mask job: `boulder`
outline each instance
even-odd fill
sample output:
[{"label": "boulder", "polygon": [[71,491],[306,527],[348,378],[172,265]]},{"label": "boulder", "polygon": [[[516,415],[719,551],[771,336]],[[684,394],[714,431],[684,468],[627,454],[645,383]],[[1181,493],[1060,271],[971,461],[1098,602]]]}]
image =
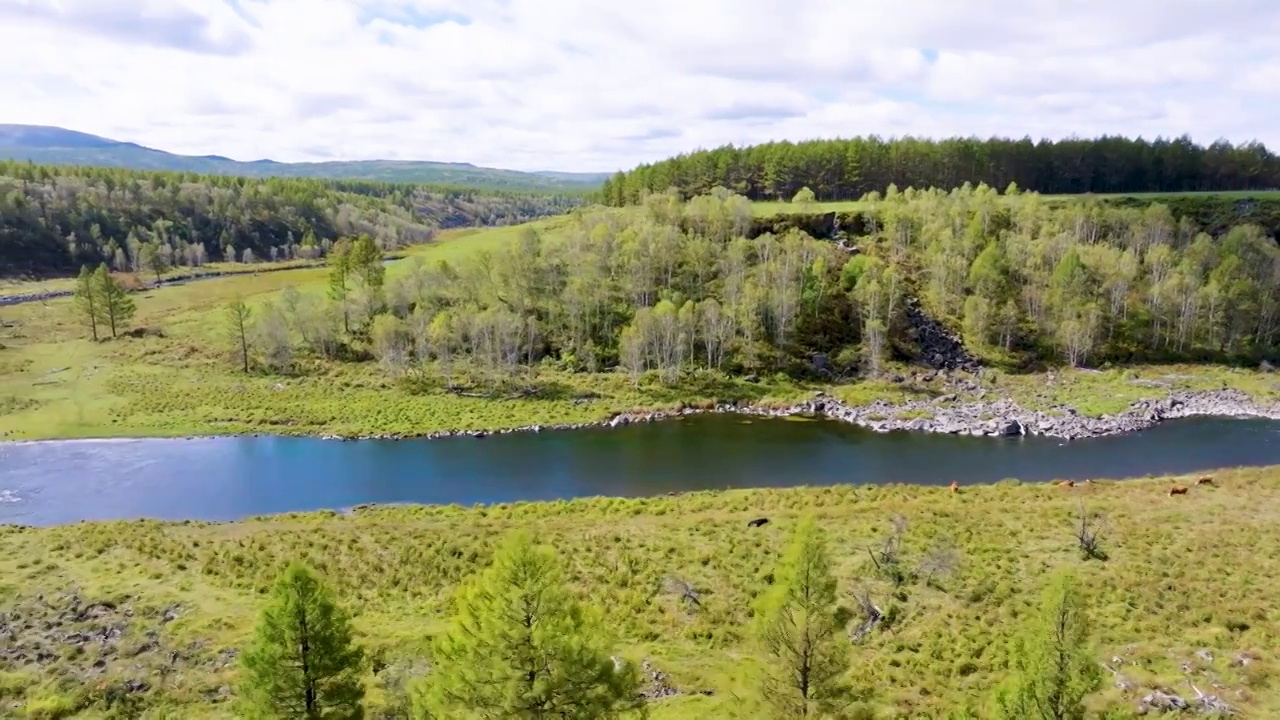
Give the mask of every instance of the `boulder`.
[{"label": "boulder", "polygon": [[1024,430],[1020,422],[1015,419],[998,420],[996,435],[1007,437],[1014,436],[1020,436],[1024,434]]}]

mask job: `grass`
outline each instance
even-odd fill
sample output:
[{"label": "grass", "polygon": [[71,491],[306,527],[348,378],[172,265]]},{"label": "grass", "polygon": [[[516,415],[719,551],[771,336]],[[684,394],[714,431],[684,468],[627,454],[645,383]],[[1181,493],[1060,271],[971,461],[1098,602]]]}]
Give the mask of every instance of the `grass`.
[{"label": "grass", "polygon": [[800,214],[836,212],[851,212],[863,209],[866,205],[861,200],[844,201],[816,202],[808,205],[792,203],[787,201],[758,201],[752,203],[753,214],[758,217],[766,217],[781,214]]},{"label": "grass", "polygon": [[990,394],[1010,397],[1026,407],[1067,406],[1084,415],[1097,416],[1121,413],[1136,401],[1158,397],[1176,391],[1229,389],[1242,390],[1257,400],[1266,403],[1280,401],[1280,376],[1248,369],[1220,366],[1192,365],[1161,365],[1109,369],[1101,371],[1083,369],[1065,370],[1043,374],[1022,374],[992,373],[987,383]]},{"label": "grass", "polygon": [[[118,717],[231,718],[227,701],[236,676],[234,653],[247,639],[263,593],[288,559],[303,558],[323,572],[357,617],[358,637],[379,663],[396,666],[422,658],[431,635],[441,629],[458,583],[485,565],[497,538],[520,526],[557,548],[574,592],[607,610],[624,656],[651,660],[685,694],[654,703],[654,718],[727,717],[757,651],[749,631],[751,599],[761,591],[787,533],[801,513],[813,513],[832,537],[842,604],[863,588],[895,621],[852,649],[854,685],[884,717],[936,717],[965,703],[978,705],[1005,673],[1006,641],[1035,603],[1043,581],[1055,568],[1072,567],[1088,597],[1099,661],[1111,664],[1133,687],[1120,691],[1109,679],[1094,706],[1130,707],[1156,686],[1194,698],[1186,683],[1217,693],[1248,718],[1280,715],[1275,648],[1280,646],[1280,609],[1266,600],[1280,592],[1280,467],[1217,472],[1217,487],[1193,487],[1189,496],[1170,498],[1163,492],[1174,478],[1095,483],[1071,490],[1012,482],[965,487],[959,495],[923,486],[871,486],[708,492],[644,499],[603,498],[481,507],[377,507],[345,515],[328,512],[286,515],[227,523],[93,522],[41,529],[0,527],[0,611],[19,616],[11,623],[23,661],[0,652],[0,714],[58,717],[80,710],[100,718],[114,701]],[[958,572],[927,585],[917,580],[896,591],[873,573],[864,548],[884,536],[894,515],[906,517],[905,558],[913,565],[932,545],[953,545],[962,555]],[[1071,533],[1079,504],[1105,515],[1107,562],[1081,561]],[[661,589],[668,575],[688,580],[703,592],[703,606],[694,610]],[[61,640],[68,632],[90,632],[116,627],[118,639],[79,646]],[[85,621],[70,609],[107,601]],[[127,681],[147,683],[141,692],[121,692]],[[748,529],[746,521],[764,515],[771,523]]]}]

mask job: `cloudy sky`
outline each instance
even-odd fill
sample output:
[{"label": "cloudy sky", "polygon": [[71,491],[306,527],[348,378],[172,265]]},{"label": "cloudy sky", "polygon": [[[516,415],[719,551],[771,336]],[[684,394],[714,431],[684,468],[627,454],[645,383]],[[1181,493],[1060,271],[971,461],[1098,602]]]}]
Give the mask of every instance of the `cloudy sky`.
[{"label": "cloudy sky", "polygon": [[864,134],[1063,136],[1072,134],[1191,135],[1197,142],[1259,140],[1280,148],[1280,3],[1275,0],[436,0],[0,0],[1,122],[57,125],[188,154],[222,154],[238,159],[316,160],[377,158],[458,161],[516,169],[613,170],[704,146]]}]

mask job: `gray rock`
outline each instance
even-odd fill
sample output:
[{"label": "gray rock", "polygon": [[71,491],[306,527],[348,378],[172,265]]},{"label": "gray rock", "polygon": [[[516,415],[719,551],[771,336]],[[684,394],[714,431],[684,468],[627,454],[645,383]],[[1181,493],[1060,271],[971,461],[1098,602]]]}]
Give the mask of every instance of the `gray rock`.
[{"label": "gray rock", "polygon": [[1152,710],[1165,711],[1181,711],[1190,709],[1190,704],[1180,696],[1157,690],[1143,697],[1138,707],[1138,712],[1144,714]]}]

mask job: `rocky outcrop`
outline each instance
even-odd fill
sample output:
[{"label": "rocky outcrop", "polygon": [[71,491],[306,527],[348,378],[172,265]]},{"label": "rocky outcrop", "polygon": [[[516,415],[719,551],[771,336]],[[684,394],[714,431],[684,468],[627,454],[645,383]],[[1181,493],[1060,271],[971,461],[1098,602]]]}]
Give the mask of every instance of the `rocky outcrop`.
[{"label": "rocky outcrop", "polygon": [[443,431],[420,435],[380,435],[355,438],[324,436],[330,439],[403,439],[409,437],[439,438],[465,436],[480,438],[490,435],[606,427],[613,428],[705,413],[731,413],[765,417],[816,416],[846,422],[877,432],[906,431],[994,437],[1044,436],[1070,440],[1120,434],[1150,428],[1165,420],[1198,416],[1280,418],[1280,405],[1264,405],[1254,402],[1247,394],[1237,390],[1175,392],[1163,399],[1138,401],[1121,413],[1096,417],[1084,416],[1068,406],[1056,406],[1041,410],[1029,410],[1008,399],[963,402],[955,394],[897,404],[881,401],[854,407],[819,392],[812,399],[785,406],[751,406],[724,403],[711,408],[688,408],[620,413],[604,421],[553,425],[535,425],[490,431]]},{"label": "rocky outcrop", "polygon": [[1258,405],[1245,393],[1234,390],[1178,392],[1163,399],[1138,401],[1123,413],[1098,417],[1082,416],[1070,407],[1060,406],[1038,411],[1028,410],[1009,400],[961,403],[952,396],[894,405],[883,401],[854,408],[829,398],[820,397],[792,407],[771,411],[771,414],[815,414],[849,422],[874,431],[911,431],[988,436],[1038,435],[1071,440],[1117,434],[1150,428],[1163,420],[1199,416],[1261,417],[1280,420],[1280,405]]},{"label": "rocky outcrop", "polygon": [[929,367],[935,369],[976,371],[982,366],[973,356],[968,353],[960,339],[949,332],[943,324],[927,314],[914,298],[907,302],[905,316],[910,332],[919,350],[919,360]]}]

